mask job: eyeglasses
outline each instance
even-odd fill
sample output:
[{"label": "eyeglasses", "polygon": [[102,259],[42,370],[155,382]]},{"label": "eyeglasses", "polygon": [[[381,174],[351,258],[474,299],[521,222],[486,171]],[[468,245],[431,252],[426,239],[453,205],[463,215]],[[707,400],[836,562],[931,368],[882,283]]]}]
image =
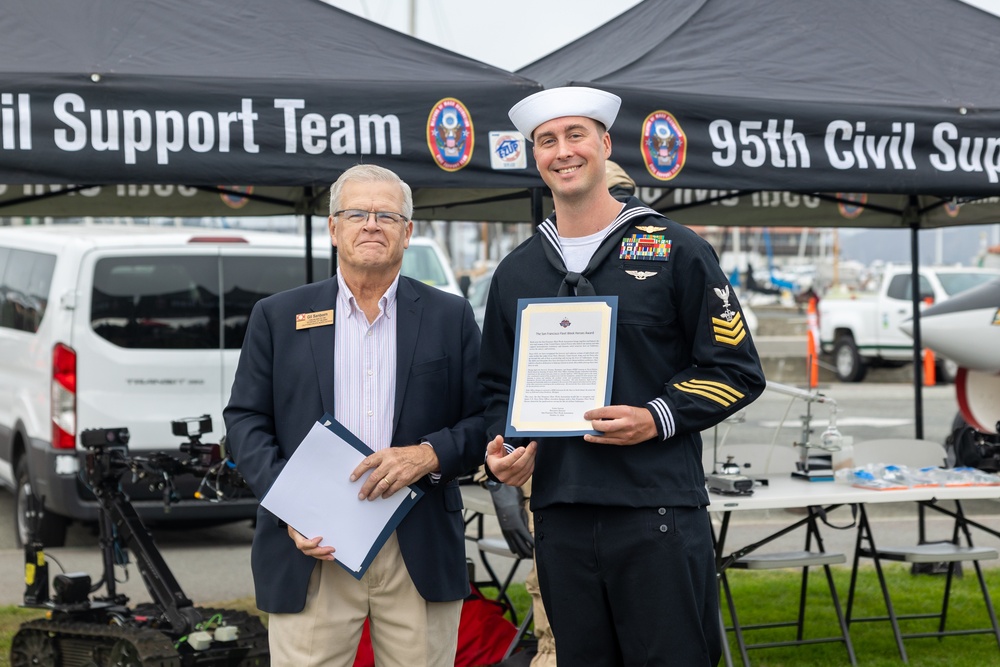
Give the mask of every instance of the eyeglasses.
[{"label": "eyeglasses", "polygon": [[352,224],[365,224],[370,216],[374,214],[377,225],[402,224],[409,220],[401,214],[393,212],[381,211],[369,211],[358,209],[345,209],[334,212],[333,216],[341,218]]}]

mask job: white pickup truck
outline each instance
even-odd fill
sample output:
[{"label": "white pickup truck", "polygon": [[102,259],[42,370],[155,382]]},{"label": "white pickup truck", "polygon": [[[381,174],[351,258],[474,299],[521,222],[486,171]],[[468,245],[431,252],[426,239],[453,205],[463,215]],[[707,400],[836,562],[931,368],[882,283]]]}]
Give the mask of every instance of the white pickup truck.
[{"label": "white pickup truck", "polygon": [[[864,379],[869,367],[884,366],[901,366],[913,360],[913,340],[898,328],[902,322],[912,317],[912,273],[909,265],[891,265],[886,268],[876,293],[859,293],[829,294],[819,301],[818,313],[821,349],[825,353],[832,353],[837,377],[842,382],[858,382]],[[940,302],[960,292],[1000,277],[999,270],[953,266],[945,267],[919,267],[919,293],[921,301]],[[955,367],[944,360],[939,360],[937,377],[946,382],[954,380]]]}]

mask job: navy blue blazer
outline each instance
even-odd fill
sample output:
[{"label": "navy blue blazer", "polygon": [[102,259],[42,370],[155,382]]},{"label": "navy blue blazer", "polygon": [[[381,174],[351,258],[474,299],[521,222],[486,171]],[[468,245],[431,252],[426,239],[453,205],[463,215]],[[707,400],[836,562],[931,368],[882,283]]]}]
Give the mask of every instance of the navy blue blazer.
[{"label": "navy blue blazer", "polygon": [[[467,300],[401,276],[397,291],[397,365],[392,447],[431,442],[439,460],[442,479],[435,485],[427,477],[417,483],[425,493],[400,524],[396,533],[407,569],[420,594],[428,601],[454,601],[470,594],[466,564],[461,494],[455,478],[476,468],[484,461],[486,440],[482,416],[483,397],[477,381],[480,334]],[[229,404],[224,410],[227,444],[242,475],[258,498],[262,498],[304,436],[325,411],[335,415],[334,374],[334,325],[295,330],[296,314],[336,309],[338,281],[334,277],[261,299],[251,312]],[[275,516],[259,507],[251,559],[258,608],[266,612],[291,613],[303,610],[311,571],[319,561],[300,552]]]}]

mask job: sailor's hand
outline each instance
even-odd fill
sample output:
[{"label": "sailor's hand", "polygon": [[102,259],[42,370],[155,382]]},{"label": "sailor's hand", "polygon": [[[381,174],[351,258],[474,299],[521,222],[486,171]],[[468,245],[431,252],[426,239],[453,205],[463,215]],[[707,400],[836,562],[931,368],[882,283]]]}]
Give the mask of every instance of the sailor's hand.
[{"label": "sailor's hand", "polygon": [[645,408],[622,405],[616,405],[597,408],[587,411],[584,415],[584,419],[590,420],[595,431],[600,431],[599,435],[584,435],[584,440],[593,443],[615,445],[632,445],[647,441],[657,436],[657,430],[651,412]]},{"label": "sailor's hand", "polygon": [[508,454],[503,444],[503,437],[498,435],[487,446],[486,467],[503,483],[513,486],[521,486],[530,478],[533,472],[535,456],[538,445],[536,441],[532,441],[525,447],[517,448]]}]

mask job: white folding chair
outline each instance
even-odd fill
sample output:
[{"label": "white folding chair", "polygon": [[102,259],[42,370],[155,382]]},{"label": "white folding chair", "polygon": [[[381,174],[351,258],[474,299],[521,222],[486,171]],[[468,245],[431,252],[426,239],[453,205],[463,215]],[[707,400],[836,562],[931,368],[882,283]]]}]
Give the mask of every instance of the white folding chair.
[{"label": "white folding chair", "polygon": [[[525,512],[522,507],[524,497],[520,488],[504,485],[491,481],[487,483],[496,516],[502,532],[502,537],[483,536],[476,540],[476,544],[481,561],[488,576],[487,580],[475,582],[479,585],[497,588],[497,600],[507,608],[515,625],[519,624],[518,615],[514,605],[508,594],[508,589],[522,561],[533,559],[533,541],[529,532]],[[499,575],[487,555],[498,556],[513,561],[503,578]]]}]

